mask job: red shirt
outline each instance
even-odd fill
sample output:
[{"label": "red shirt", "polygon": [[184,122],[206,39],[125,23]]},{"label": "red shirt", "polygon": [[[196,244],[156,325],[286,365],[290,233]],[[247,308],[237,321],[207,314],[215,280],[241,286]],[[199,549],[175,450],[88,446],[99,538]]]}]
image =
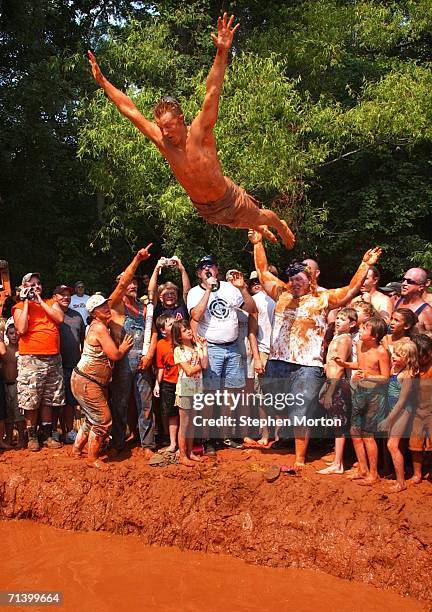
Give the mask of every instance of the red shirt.
[{"label": "red shirt", "polygon": [[[28,301],[28,327],[27,332],[19,337],[18,346],[20,355],[57,355],[60,351],[60,341],[59,326],[46,314],[41,305],[33,301]],[[12,314],[16,310],[23,310],[24,302],[18,302],[12,309]],[[50,306],[54,303],[53,299],[43,301]]]},{"label": "red shirt", "polygon": [[174,362],[174,355],[171,340],[164,338],[158,341],[156,351],[156,367],[159,369],[163,369],[163,373],[162,380],[173,383],[177,383],[178,377],[178,366]]}]

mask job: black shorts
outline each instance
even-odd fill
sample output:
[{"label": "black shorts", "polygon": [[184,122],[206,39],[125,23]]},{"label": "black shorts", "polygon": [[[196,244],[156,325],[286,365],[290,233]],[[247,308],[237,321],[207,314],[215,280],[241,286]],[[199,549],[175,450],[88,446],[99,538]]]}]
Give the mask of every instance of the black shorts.
[{"label": "black shorts", "polygon": [[175,403],[176,397],[176,383],[172,383],[167,381],[161,381],[160,386],[160,400],[161,412],[162,416],[170,417],[174,417],[179,415],[179,410]]},{"label": "black shorts", "polygon": [[2,380],[0,378],[0,421],[2,421],[6,419],[7,418],[6,403],[4,388],[4,384]]}]

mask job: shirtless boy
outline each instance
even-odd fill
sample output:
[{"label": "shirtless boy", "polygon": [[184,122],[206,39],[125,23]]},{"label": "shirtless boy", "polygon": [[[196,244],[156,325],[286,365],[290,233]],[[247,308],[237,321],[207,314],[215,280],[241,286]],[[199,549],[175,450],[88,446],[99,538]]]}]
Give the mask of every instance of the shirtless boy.
[{"label": "shirtless boy", "polygon": [[358,471],[349,478],[362,481],[358,484],[370,485],[378,481],[378,448],[374,436],[378,431],[378,425],[386,416],[386,391],[385,384],[389,380],[390,370],[390,359],[388,351],[380,344],[387,331],[386,321],[380,317],[375,316],[365,320],[360,329],[360,339],[357,345],[357,362],[347,362],[335,356],[334,360],[339,366],[357,370],[352,380],[357,384],[353,391],[352,400],[351,435],[358,462]]},{"label": "shirtless boy", "polygon": [[319,474],[343,474],[344,470],[343,461],[343,455],[345,444],[345,436],[349,429],[351,406],[351,392],[348,375],[345,369],[338,365],[335,361],[336,357],[344,361],[350,360],[352,356],[352,334],[357,324],[357,312],[352,308],[343,308],[337,313],[335,324],[335,334],[328,348],[325,367],[326,381],[320,394],[320,402],[331,417],[340,418],[342,422],[342,426],[336,429],[335,448],[335,457],[333,461],[328,467],[318,471]]},{"label": "shirtless boy", "polygon": [[158,103],[154,110],[155,122],[147,120],[138,110],[129,97],[114,86],[104,77],[92,52],[88,52],[94,78],[123,115],[129,119],[140,131],[152,141],[168,162],[175,176],[187,193],[200,215],[209,222],[235,228],[251,228],[260,232],[272,242],[276,242],[276,237],[267,229],[268,225],[276,229],[287,249],[293,248],[295,238],[285,221],[279,219],[273,211],[259,208],[257,201],[223,174],[217,154],[215,137],[213,131],[218,115],[218,108],[230,47],[239,24],[233,27],[234,15],[228,20],[226,13],[218,19],[218,35],[211,35],[217,49],[216,57],[207,79],[205,99],[201,110],[189,127],[185,123],[183,113],[179,104],[174,98],[167,96]]},{"label": "shirtless boy", "polygon": [[5,424],[6,436],[6,444],[11,446],[14,427],[15,426],[18,432],[18,439],[16,448],[23,448],[25,445],[24,435],[25,425],[25,419],[23,414],[19,411],[17,395],[17,386],[16,381],[18,373],[17,366],[18,338],[12,319],[6,323],[5,333],[9,343],[8,346],[0,341],[0,354],[2,369],[2,373],[5,390],[6,408],[7,415]]}]

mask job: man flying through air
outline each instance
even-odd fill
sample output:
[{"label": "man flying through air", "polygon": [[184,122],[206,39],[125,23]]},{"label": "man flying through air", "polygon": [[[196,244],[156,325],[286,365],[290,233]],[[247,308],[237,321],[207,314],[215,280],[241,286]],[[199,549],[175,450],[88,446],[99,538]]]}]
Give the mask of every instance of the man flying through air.
[{"label": "man flying through air", "polygon": [[250,228],[258,231],[274,243],[277,239],[267,226],[275,227],[287,249],[293,248],[295,239],[286,222],[280,219],[273,211],[259,208],[258,202],[243,189],[224,176],[216,150],[216,142],[213,130],[217,120],[219,101],[229,54],[235,32],[239,28],[239,24],[233,27],[234,15],[227,21],[227,13],[218,18],[218,34],[210,34],[217,48],[216,56],[206,82],[206,94],[202,108],[190,126],[186,126],[180,105],[174,98],[167,96],[160,101],[154,109],[155,122],[147,120],[138,110],[129,97],[111,84],[103,75],[92,52],[88,52],[94,78],[123,115],[129,119],[138,129],[154,143],[168,162],[175,176],[187,193],[200,215],[210,223],[220,224],[235,228]]}]

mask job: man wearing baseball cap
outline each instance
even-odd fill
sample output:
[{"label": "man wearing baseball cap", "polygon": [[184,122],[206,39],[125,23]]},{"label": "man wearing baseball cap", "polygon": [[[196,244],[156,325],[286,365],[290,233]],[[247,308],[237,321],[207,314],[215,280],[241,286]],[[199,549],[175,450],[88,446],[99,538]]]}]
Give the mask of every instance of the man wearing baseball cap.
[{"label": "man wearing baseball cap", "polygon": [[76,407],[78,403],[71,391],[71,377],[73,369],[77,364],[80,359],[85,336],[85,325],[81,313],[75,310],[70,307],[71,299],[73,288],[66,285],[58,285],[53,292],[53,298],[59,305],[64,314],[64,321],[60,326],[60,349],[62,360],[62,365],[65,394],[65,405],[60,415],[60,419],[64,440],[68,444],[72,444],[75,440],[76,434],[73,428]]},{"label": "man wearing baseball cap", "polygon": [[19,302],[12,309],[16,331],[19,335],[18,350],[19,348],[17,386],[19,407],[24,410],[28,435],[28,450],[35,451],[40,449],[37,427],[40,422],[39,431],[44,446],[55,449],[61,447],[61,443],[52,438],[53,426],[53,409],[64,405],[64,392],[62,366],[60,351],[60,338],[59,327],[64,320],[64,314],[56,300],[43,300],[41,279],[39,272],[30,272],[23,276]]},{"label": "man wearing baseball cap", "polygon": [[85,290],[85,286],[84,281],[80,280],[75,282],[74,290],[72,293],[70,304],[70,308],[75,311],[79,312],[83,320],[85,325],[87,325],[88,319],[89,314],[86,308],[86,303],[90,296],[86,294]]}]

